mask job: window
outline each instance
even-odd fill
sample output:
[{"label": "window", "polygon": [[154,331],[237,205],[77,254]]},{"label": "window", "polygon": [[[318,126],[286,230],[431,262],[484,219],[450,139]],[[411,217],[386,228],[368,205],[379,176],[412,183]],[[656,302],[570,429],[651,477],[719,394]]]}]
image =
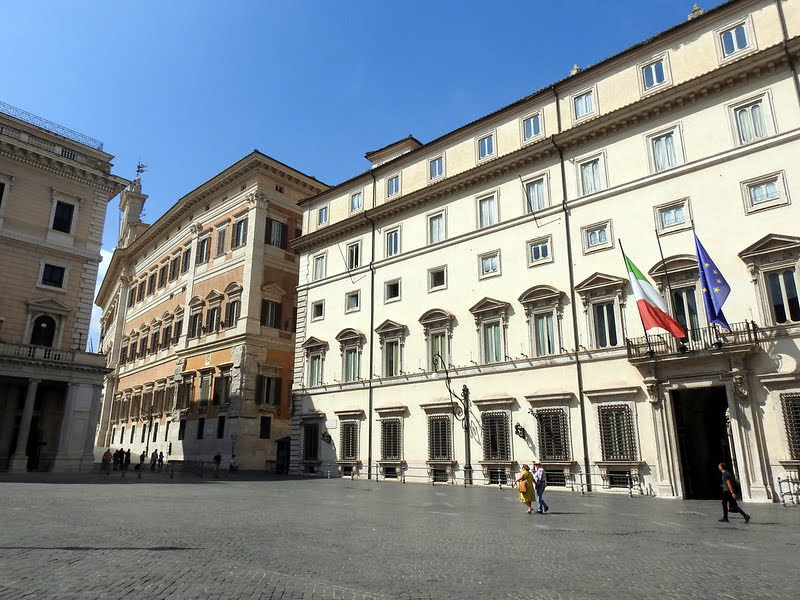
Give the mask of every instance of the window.
[{"label": "window", "polygon": [[303,429],[303,460],[310,461],[314,461],[318,460],[319,454],[319,440],[320,436],[318,423],[305,423]]},{"label": "window", "polygon": [[643,81],[645,90],[649,90],[666,82],[665,64],[663,59],[659,59],[641,68]]},{"label": "window", "polygon": [[146,280],[142,280],[141,282],[140,280],[137,290],[137,302],[141,302],[144,298],[146,290]]},{"label": "window", "polygon": [[784,423],[787,436],[789,455],[792,460],[800,460],[800,393],[784,393],[780,394]]},{"label": "window", "polygon": [[164,441],[167,442],[169,438],[169,433],[171,422],[169,421],[166,422],[165,430]]},{"label": "window", "polygon": [[346,421],[341,423],[340,434],[340,460],[345,460],[354,461],[358,459],[358,423],[353,421]]},{"label": "window", "polygon": [[400,194],[400,175],[395,175],[388,178],[387,181],[387,196],[390,197]]},{"label": "window", "polygon": [[437,243],[442,241],[446,238],[445,225],[445,214],[441,212],[436,214],[428,216],[428,243],[431,244]]},{"label": "window", "polygon": [[400,344],[399,340],[389,340],[384,345],[384,376],[389,377],[399,375],[401,370],[400,367]]},{"label": "window", "polygon": [[779,195],[777,181],[777,177],[766,181],[748,186],[748,194],[752,206],[778,199]]},{"label": "window", "polygon": [[452,332],[454,316],[447,312],[439,309],[433,309],[426,312],[419,320],[423,326],[425,338],[428,342],[428,368],[432,371],[436,371],[450,367],[450,339]]},{"label": "window", "polygon": [[343,380],[346,382],[360,380],[359,371],[359,352],[357,347],[348,347],[343,350]]},{"label": "window", "polygon": [[653,160],[653,166],[656,173],[678,165],[678,159],[676,149],[675,131],[670,131],[650,138],[650,143]]},{"label": "window", "polygon": [[483,254],[479,256],[479,277],[482,278],[501,274],[500,263],[500,251],[498,250],[489,253]]},{"label": "window", "polygon": [[147,334],[143,334],[139,341],[139,357],[141,358],[145,357],[147,353],[148,343],[148,339],[149,339]]},{"label": "window", "polygon": [[659,212],[661,227],[663,229],[686,223],[686,220],[684,206],[685,205],[682,204],[660,209]]},{"label": "window", "polygon": [[529,213],[546,208],[548,206],[548,202],[545,185],[545,179],[543,176],[532,181],[525,183],[526,205],[526,212]]},{"label": "window", "polygon": [[672,303],[673,313],[675,318],[690,338],[694,339],[695,336],[699,336],[699,320],[694,286],[689,288],[672,289]]},{"label": "window", "polygon": [[385,302],[389,302],[399,300],[401,295],[400,280],[389,281],[385,283],[385,291],[384,298]]},{"label": "window", "polygon": [[224,373],[214,378],[213,385],[212,399],[211,401],[213,405],[219,406],[229,404],[230,398],[231,378],[229,372],[224,372]]},{"label": "window", "polygon": [[225,416],[221,415],[217,417],[217,426],[216,435],[217,439],[223,439],[224,437],[225,420]]},{"label": "window", "polygon": [[261,309],[261,325],[264,326],[279,329],[281,324],[281,305],[276,302],[268,300],[262,300]]},{"label": "window", "polygon": [[210,236],[208,236],[199,240],[197,246],[196,260],[195,261],[196,265],[202,264],[208,261],[209,257],[210,249]]},{"label": "window", "polygon": [[66,269],[64,267],[56,266],[45,263],[42,270],[41,284],[48,287],[63,288]]},{"label": "window", "polygon": [[497,212],[497,208],[496,195],[490,196],[478,199],[478,224],[479,228],[482,228],[490,226],[496,223],[498,219]]},{"label": "window", "polygon": [[207,318],[205,331],[208,333],[216,332],[219,327],[220,319],[220,306],[215,306],[210,308],[207,312]]},{"label": "window", "polygon": [[595,112],[594,90],[589,90],[575,96],[574,95],[573,102],[576,119],[580,119],[589,115]]},{"label": "window", "polygon": [[233,300],[228,302],[226,306],[225,321],[225,327],[233,327],[237,324],[241,309],[241,300]]},{"label": "window", "polygon": [[352,270],[357,268],[360,266],[361,242],[350,243],[346,246],[346,250],[348,270]]},{"label": "window", "polygon": [[162,288],[166,285],[169,271],[169,267],[166,263],[160,267],[158,278],[158,289]]},{"label": "window", "polygon": [[232,249],[240,247],[246,244],[247,238],[247,233],[248,219],[246,218],[241,218],[235,222],[233,226],[232,243]]},{"label": "window", "polygon": [[177,437],[179,441],[185,439],[186,427],[187,422],[186,419],[180,419],[179,424],[178,435]]},{"label": "window", "polygon": [[789,204],[789,200],[783,172],[779,172],[743,182],[742,186],[745,205],[745,212],[748,213]]},{"label": "window", "polygon": [[265,242],[266,244],[283,249],[287,249],[287,224],[268,217],[266,221]]},{"label": "window", "polygon": [[447,270],[446,266],[442,266],[429,269],[428,272],[428,292],[444,289],[447,287]]},{"label": "window", "polygon": [[445,332],[431,333],[430,340],[431,355],[430,360],[432,370],[438,370],[446,367],[449,363],[449,354],[448,349],[447,336]]},{"label": "window", "polygon": [[271,377],[258,375],[256,382],[256,404],[274,406],[280,406],[282,385],[282,380],[278,377]]},{"label": "window", "polygon": [[429,460],[452,460],[451,441],[451,421],[450,417],[442,415],[428,416],[428,456]]},{"label": "window", "polygon": [[584,250],[585,252],[612,247],[612,240],[610,222],[605,222],[582,228],[584,243]]},{"label": "window", "polygon": [[197,439],[203,439],[204,435],[205,422],[205,418],[202,417],[198,419],[197,433],[196,435]]},{"label": "window", "polygon": [[345,299],[345,312],[352,312],[356,311],[360,309],[360,291],[354,291],[346,294]]},{"label": "window", "polygon": [[326,255],[322,254],[314,257],[313,264],[313,280],[316,281],[323,279],[326,275]]},{"label": "window", "polygon": [[500,323],[496,321],[483,324],[481,328],[483,345],[483,363],[489,363],[502,362],[504,357],[501,329]]},{"label": "window", "polygon": [[170,266],[169,281],[174,281],[178,278],[180,270],[180,254],[172,258]]},{"label": "window", "polygon": [[594,324],[595,334],[595,343],[597,348],[603,348],[611,346],[616,346],[618,342],[617,335],[615,308],[614,301],[610,302],[598,303],[593,305]]},{"label": "window", "polygon": [[401,422],[399,418],[387,418],[381,420],[381,459],[387,461],[397,461],[402,460],[402,447]]},{"label": "window", "polygon": [[631,407],[625,405],[599,406],[599,420],[603,461],[636,461],[636,446]]},{"label": "window", "polygon": [[603,189],[603,180],[601,170],[600,158],[598,157],[579,164],[580,173],[581,189],[582,195],[588,195],[599,191]]},{"label": "window", "polygon": [[323,226],[327,224],[329,219],[329,210],[328,205],[318,208],[317,218],[317,222],[318,226]]},{"label": "window", "polygon": [[444,175],[444,160],[442,155],[438,157],[434,158],[429,161],[429,179],[433,180],[440,177]]},{"label": "window", "polygon": [[320,320],[324,318],[324,301],[320,300],[312,303],[311,306],[311,320],[313,321]]},{"label": "window", "polygon": [[749,46],[747,37],[747,33],[744,22],[721,33],[720,37],[723,53],[726,57],[743,50]]},{"label": "window", "polygon": [[140,443],[145,443],[147,436],[147,431],[146,426],[144,423],[141,430],[141,436]]},{"label": "window", "polygon": [[150,275],[148,279],[147,292],[147,296],[151,295],[155,292],[157,280],[157,273],[153,271]]},{"label": "window", "polygon": [[386,250],[385,250],[387,259],[400,253],[400,228],[394,228],[386,232]]},{"label": "window", "polygon": [[523,141],[529,141],[541,135],[541,114],[537,113],[524,119],[522,124],[523,130]]},{"label": "window", "polygon": [[769,272],[765,275],[771,309],[775,324],[781,324],[800,321],[800,307],[795,279],[795,271],[793,267],[784,270]]},{"label": "window", "polygon": [[356,212],[361,210],[363,206],[363,199],[362,192],[358,191],[350,195],[350,212]]},{"label": "window", "polygon": [[506,461],[510,460],[510,431],[508,414],[505,412],[491,412],[481,414],[483,445],[483,457],[485,461]]},{"label": "window", "polygon": [[136,299],[136,286],[135,284],[131,286],[129,293],[127,304],[128,308],[132,307],[135,303]]},{"label": "window", "polygon": [[478,159],[481,160],[487,159],[495,154],[494,143],[494,134],[490,134],[479,139],[478,142]]},{"label": "window", "polygon": [[739,143],[744,144],[766,137],[768,135],[766,118],[764,112],[764,104],[762,100],[755,102],[734,109],[734,113]]},{"label": "window", "polygon": [[55,208],[52,225],[51,229],[69,234],[71,234],[75,205],[57,200]]},{"label": "window", "polygon": [[558,408],[536,410],[535,414],[536,418],[539,449],[539,459],[545,461],[565,461],[570,459],[569,452],[567,418],[564,409]]},{"label": "window", "polygon": [[177,344],[179,341],[182,334],[183,319],[178,319],[175,324],[174,329],[173,344]]},{"label": "window", "polygon": [[227,228],[219,228],[217,234],[217,242],[216,255],[219,256],[224,255],[226,251],[226,240]]},{"label": "window", "polygon": [[200,333],[202,313],[198,312],[190,315],[189,320],[187,333],[189,338],[194,338],[199,337]]},{"label": "window", "polygon": [[556,354],[558,350],[556,343],[554,332],[554,317],[552,312],[533,315],[533,331],[535,343],[536,356],[542,356]]},{"label": "window", "polygon": [[544,263],[552,262],[551,243],[551,237],[549,236],[543,238],[539,238],[527,242],[527,250],[528,266],[533,266]]},{"label": "window", "polygon": [[191,253],[189,249],[183,251],[182,259],[181,274],[185,273],[189,270],[191,263]]},{"label": "window", "polygon": [[309,367],[308,384],[310,387],[315,386],[322,385],[323,379],[323,358],[321,354],[312,354],[309,358]]},{"label": "window", "polygon": [[260,420],[259,439],[270,439],[271,433],[271,416],[260,416]]}]

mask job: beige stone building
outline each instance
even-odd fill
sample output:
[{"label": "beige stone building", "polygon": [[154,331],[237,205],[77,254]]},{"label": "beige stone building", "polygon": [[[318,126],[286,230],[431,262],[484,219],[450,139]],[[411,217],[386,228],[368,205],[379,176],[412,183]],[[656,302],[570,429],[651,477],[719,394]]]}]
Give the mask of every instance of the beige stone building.
[{"label": "beige stone building", "polygon": [[[587,69],[574,68],[566,78],[426,144],[409,137],[366,155],[372,168],[304,202],[303,236],[293,246],[301,252],[295,368],[292,466],[293,470],[433,482],[506,483],[522,464],[541,459],[554,486],[591,483],[594,489],[683,498],[717,498],[719,460],[733,463],[747,500],[775,500],[778,477],[797,476],[800,457],[800,307],[797,294],[800,224],[800,91],[796,66],[800,49],[800,0],[734,0],[709,11],[695,10],[686,21]],[[689,331],[681,341],[653,331],[647,345],[620,248],[662,291],[671,312]],[[732,330],[708,326],[691,224],[732,290],[723,308]],[[464,437],[463,385],[469,393],[469,432]]]},{"label": "beige stone building", "polygon": [[0,102],[0,264],[4,267],[0,284],[0,470],[16,471],[35,470],[71,471],[92,468],[93,444],[105,366],[102,355],[85,352],[107,203],[130,182],[111,173],[111,155],[103,151],[102,142]]},{"label": "beige stone building", "polygon": [[97,444],[100,454],[107,448],[129,448],[136,463],[141,452],[163,452],[166,461],[209,461],[220,451],[226,464],[235,451],[239,467],[247,469],[281,466],[288,468],[290,424],[289,400],[293,355],[298,257],[286,244],[300,233],[302,212],[297,201],[325,190],[326,185],[261,153],[256,150],[181,198],[151,226],[140,222],[146,198],[139,179],[123,192],[120,207],[123,213],[120,239],[95,302],[102,308],[101,345],[111,371],[106,378]]}]

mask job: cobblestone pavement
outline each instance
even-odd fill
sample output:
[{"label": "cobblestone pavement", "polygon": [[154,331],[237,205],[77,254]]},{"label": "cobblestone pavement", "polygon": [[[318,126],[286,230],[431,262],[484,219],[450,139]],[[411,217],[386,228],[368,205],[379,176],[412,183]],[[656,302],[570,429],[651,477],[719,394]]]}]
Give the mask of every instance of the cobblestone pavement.
[{"label": "cobblestone pavement", "polygon": [[768,504],[746,505],[754,520],[746,527],[736,514],[730,524],[721,524],[718,502],[665,500],[548,490],[551,511],[545,515],[526,515],[511,489],[343,480],[168,479],[164,474],[147,474],[141,481],[130,475],[123,481],[118,474],[38,479],[50,483],[30,483],[8,477],[0,486],[0,599],[25,598],[64,599],[167,598],[260,599],[599,598],[796,598],[800,540],[800,508]]}]

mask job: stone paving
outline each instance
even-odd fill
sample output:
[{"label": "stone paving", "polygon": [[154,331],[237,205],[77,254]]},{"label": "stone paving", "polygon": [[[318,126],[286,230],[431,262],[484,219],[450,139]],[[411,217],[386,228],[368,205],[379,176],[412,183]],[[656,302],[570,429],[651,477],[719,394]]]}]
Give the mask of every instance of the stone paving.
[{"label": "stone paving", "polygon": [[747,526],[734,514],[731,524],[720,524],[718,502],[667,500],[549,490],[550,513],[526,516],[512,489],[344,480],[268,480],[227,475],[219,479],[175,478],[148,473],[140,480],[130,473],[124,481],[116,473],[111,476],[34,476],[35,482],[6,476],[0,487],[0,599],[75,599],[156,598],[271,599],[594,598],[797,598],[800,537],[800,508],[769,504],[748,504],[753,521]]}]

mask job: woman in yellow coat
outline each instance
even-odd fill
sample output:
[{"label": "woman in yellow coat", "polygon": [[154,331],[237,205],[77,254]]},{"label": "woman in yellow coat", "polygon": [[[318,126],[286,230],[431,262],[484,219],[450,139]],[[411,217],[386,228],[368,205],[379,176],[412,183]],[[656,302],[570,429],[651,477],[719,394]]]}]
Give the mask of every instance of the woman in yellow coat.
[{"label": "woman in yellow coat", "polygon": [[515,480],[518,485],[519,497],[519,501],[523,503],[527,506],[526,514],[530,514],[533,512],[532,505],[534,498],[534,491],[533,478],[528,465],[524,464],[520,476]]}]

